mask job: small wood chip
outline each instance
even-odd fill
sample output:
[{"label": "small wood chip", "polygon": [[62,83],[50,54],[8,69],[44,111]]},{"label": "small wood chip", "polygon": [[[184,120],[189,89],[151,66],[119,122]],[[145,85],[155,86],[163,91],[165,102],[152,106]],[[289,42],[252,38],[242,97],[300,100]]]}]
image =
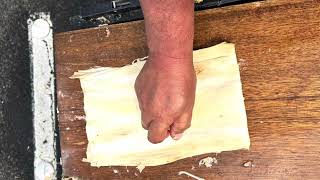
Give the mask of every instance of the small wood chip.
[{"label": "small wood chip", "polygon": [[145,167],[146,166],[140,165],[139,164],[136,168],[138,169],[140,173],[142,172]]},{"label": "small wood chip", "polygon": [[214,163],[215,164],[218,164],[218,160],[214,157],[207,157],[205,158],[200,160],[199,163],[199,167],[203,165],[207,167],[212,167]]},{"label": "small wood chip", "polygon": [[250,161],[245,161],[247,162],[243,163],[243,167],[247,167],[245,168],[250,167],[254,167],[253,161],[249,160]]}]

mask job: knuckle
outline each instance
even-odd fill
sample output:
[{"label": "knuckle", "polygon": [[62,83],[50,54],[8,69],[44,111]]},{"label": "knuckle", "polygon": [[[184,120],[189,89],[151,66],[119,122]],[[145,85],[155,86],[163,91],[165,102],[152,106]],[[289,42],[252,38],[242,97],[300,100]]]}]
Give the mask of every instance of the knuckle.
[{"label": "knuckle", "polygon": [[172,113],[176,115],[177,115],[181,114],[184,110],[186,106],[186,100],[182,98],[178,98],[178,99],[174,101],[173,106],[171,108]]},{"label": "knuckle", "polygon": [[175,102],[175,106],[177,109],[181,109],[185,107],[187,103],[186,100],[186,98],[184,96],[180,95],[176,98]]},{"label": "knuckle", "polygon": [[188,122],[183,128],[183,130],[186,130],[190,128],[191,126]]},{"label": "knuckle", "polygon": [[184,114],[190,114],[190,111],[192,111],[194,105],[194,101],[191,100],[194,98],[190,97],[189,97],[184,94],[178,94],[180,95],[176,95],[176,97],[172,99],[170,105],[172,105],[168,108],[170,108],[171,115],[178,117],[182,116]]},{"label": "knuckle", "polygon": [[146,130],[148,130],[148,126],[144,123],[142,121],[141,126]]},{"label": "knuckle", "polygon": [[188,123],[185,127],[184,131],[185,130],[186,130],[190,128],[191,127],[191,123]]},{"label": "knuckle", "polygon": [[152,122],[152,118],[151,120],[150,116],[148,116],[144,113],[142,113],[141,118],[141,124],[143,128],[147,130],[147,128],[148,130],[151,122]]}]

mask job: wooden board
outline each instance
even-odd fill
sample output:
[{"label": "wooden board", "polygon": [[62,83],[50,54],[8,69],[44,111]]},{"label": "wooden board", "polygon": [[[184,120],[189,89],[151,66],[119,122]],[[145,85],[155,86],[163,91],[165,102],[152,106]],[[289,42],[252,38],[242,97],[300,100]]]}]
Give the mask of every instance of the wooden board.
[{"label": "wooden board", "polygon": [[[79,81],[67,78],[80,69],[85,69],[95,66],[123,66],[133,59],[145,56],[147,52],[143,21],[139,21],[91,29],[55,34],[55,45],[57,84],[57,90],[62,157],[63,175],[79,177],[83,179],[185,179],[187,176],[177,176],[178,172],[183,170],[207,179],[317,179],[320,175],[320,81],[320,0],[296,0],[292,1],[280,0],[270,0],[262,2],[247,4],[203,11],[196,13],[195,28],[195,49],[211,46],[223,41],[235,43],[240,66],[251,141],[251,151],[242,151],[226,152],[219,154],[210,154],[184,159],[173,163],[157,167],[147,167],[141,174],[133,167],[128,167],[129,173],[125,167],[105,167],[95,168],[82,161],[85,155],[87,141],[85,131],[85,120],[82,101],[83,96],[81,90]],[[218,164],[211,168],[197,167],[198,161],[206,156],[215,156],[218,160]],[[253,160],[254,167],[245,168],[242,164],[248,160]],[[116,169],[120,172],[115,174],[112,169]]]}]

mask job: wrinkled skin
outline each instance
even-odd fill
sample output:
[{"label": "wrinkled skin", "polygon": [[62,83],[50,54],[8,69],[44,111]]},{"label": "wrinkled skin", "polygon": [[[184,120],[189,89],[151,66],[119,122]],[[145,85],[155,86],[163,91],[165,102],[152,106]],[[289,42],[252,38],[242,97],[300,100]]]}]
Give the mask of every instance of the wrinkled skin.
[{"label": "wrinkled skin", "polygon": [[148,140],[153,143],[159,143],[161,142],[170,135],[173,139],[177,140],[181,138],[183,132],[191,126],[192,112],[195,98],[196,78],[194,68],[191,60],[179,59],[156,55],[157,56],[151,56],[142,69],[136,80],[135,88],[138,99],[141,112],[142,125],[148,132]]}]

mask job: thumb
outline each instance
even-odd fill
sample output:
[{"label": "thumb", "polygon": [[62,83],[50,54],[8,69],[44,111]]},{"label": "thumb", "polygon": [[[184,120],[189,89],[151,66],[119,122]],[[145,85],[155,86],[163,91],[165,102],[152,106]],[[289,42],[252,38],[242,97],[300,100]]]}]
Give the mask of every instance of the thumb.
[{"label": "thumb", "polygon": [[148,139],[151,143],[155,144],[160,143],[164,140],[169,136],[169,129],[170,125],[162,122],[159,122],[159,120],[154,120],[150,122],[148,130]]},{"label": "thumb", "polygon": [[185,113],[176,120],[174,122],[171,127],[170,132],[170,136],[175,140],[179,140],[182,136],[183,132],[191,126],[191,123],[192,113]]}]

